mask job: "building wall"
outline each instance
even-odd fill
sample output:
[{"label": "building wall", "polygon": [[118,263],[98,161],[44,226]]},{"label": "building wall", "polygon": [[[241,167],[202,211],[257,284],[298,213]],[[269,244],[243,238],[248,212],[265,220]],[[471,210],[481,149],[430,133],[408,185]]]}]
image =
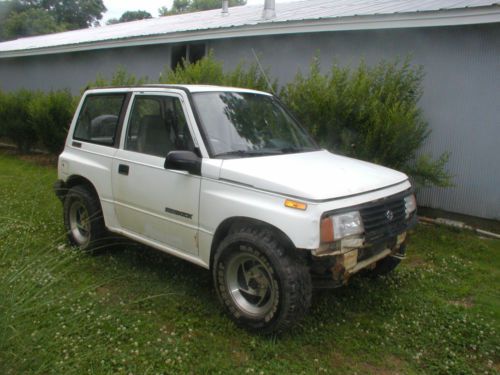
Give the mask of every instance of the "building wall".
[{"label": "building wall", "polygon": [[[420,190],[418,196],[421,205],[482,217],[500,219],[500,125],[500,31],[500,24],[487,25],[434,28],[355,31],[216,40],[208,42],[208,47],[214,49],[215,55],[229,70],[242,60],[253,61],[252,47],[259,55],[262,63],[281,84],[292,79],[299,68],[306,73],[312,57],[320,50],[322,69],[327,70],[333,61],[343,65],[356,66],[362,58],[370,65],[382,60],[411,55],[414,63],[423,65],[426,73],[421,104],[432,133],[422,151],[437,156],[446,151],[452,152],[447,168],[454,176],[454,187],[445,189],[429,188]],[[109,76],[119,64],[138,76],[146,75],[155,80],[166,65],[170,63],[170,49],[168,45],[159,45],[57,55],[0,60],[0,87],[8,91],[22,87],[46,90],[67,87],[76,93],[99,73]]]},{"label": "building wall", "polygon": [[166,65],[170,65],[170,47],[166,45],[155,45],[142,47],[107,49],[84,52],[36,56],[8,59],[0,59],[0,88],[7,91],[16,90],[20,88],[37,89],[48,91],[52,89],[69,88],[74,94],[78,94],[90,82],[95,80],[100,73],[109,79],[120,65],[124,66],[127,70],[139,77],[147,76],[156,81]]}]

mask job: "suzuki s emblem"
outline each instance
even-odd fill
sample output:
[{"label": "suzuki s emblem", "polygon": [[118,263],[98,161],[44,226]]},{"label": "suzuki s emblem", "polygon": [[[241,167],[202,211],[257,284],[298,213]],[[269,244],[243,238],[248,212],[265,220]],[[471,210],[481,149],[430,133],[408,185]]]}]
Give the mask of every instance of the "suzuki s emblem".
[{"label": "suzuki s emblem", "polygon": [[394,219],[394,215],[392,211],[391,210],[387,210],[385,214],[386,218],[390,221],[392,221]]}]

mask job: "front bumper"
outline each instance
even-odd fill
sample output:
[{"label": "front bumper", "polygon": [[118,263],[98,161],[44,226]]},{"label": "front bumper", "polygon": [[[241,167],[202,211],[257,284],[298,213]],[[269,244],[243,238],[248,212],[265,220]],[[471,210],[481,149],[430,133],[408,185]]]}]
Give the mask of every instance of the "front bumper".
[{"label": "front bumper", "polygon": [[390,247],[380,246],[374,249],[370,247],[358,249],[346,249],[346,251],[336,256],[335,263],[331,269],[332,279],[343,284],[347,283],[350,277],[355,274],[364,269],[374,268],[377,262],[388,256],[393,256],[400,259],[404,258],[406,237],[408,236],[406,231],[396,237],[396,240],[394,245]]},{"label": "front bumper", "polygon": [[342,240],[340,246],[334,249],[319,249],[312,252],[312,262],[311,271],[318,287],[323,287],[327,288],[336,287],[346,284],[353,275],[361,271],[375,268],[379,261],[389,256],[401,259],[405,258],[407,231],[416,225],[417,221],[416,212],[409,220],[405,228],[391,238],[375,243],[366,243],[365,238],[354,238]]}]

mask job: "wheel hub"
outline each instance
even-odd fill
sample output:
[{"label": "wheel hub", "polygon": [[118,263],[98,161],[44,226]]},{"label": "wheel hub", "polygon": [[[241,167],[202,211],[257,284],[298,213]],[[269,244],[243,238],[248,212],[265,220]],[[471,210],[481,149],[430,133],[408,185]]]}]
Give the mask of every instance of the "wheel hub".
[{"label": "wheel hub", "polygon": [[250,253],[241,253],[236,255],[228,262],[228,266],[226,272],[226,281],[229,293],[237,306],[246,313],[254,316],[258,318],[264,317],[274,306],[278,297],[277,289],[272,280],[272,271],[269,265],[258,257]]},{"label": "wheel hub", "polygon": [[88,212],[86,206],[80,200],[76,199],[72,203],[70,207],[69,214],[69,222],[70,230],[72,234],[74,239],[81,245],[82,245],[88,242],[90,238],[90,220]]}]

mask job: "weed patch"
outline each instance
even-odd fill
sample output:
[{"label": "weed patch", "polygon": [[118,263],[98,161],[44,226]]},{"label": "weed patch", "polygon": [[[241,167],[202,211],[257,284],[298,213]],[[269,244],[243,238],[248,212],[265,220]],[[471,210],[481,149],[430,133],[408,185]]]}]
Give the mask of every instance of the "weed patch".
[{"label": "weed patch", "polygon": [[480,239],[472,233],[421,225],[411,236],[407,259],[392,276],[373,280],[355,277],[347,288],[315,292],[312,311],[301,325],[281,336],[266,337],[250,334],[235,327],[223,314],[213,289],[210,272],[154,250],[120,240],[97,256],[80,253],[66,245],[61,206],[51,189],[56,176],[55,168],[37,166],[10,156],[0,156],[0,363],[0,374],[163,373],[299,373],[352,374],[357,373],[394,374],[398,373],[451,374],[498,373],[500,302],[498,291],[500,241]]}]

